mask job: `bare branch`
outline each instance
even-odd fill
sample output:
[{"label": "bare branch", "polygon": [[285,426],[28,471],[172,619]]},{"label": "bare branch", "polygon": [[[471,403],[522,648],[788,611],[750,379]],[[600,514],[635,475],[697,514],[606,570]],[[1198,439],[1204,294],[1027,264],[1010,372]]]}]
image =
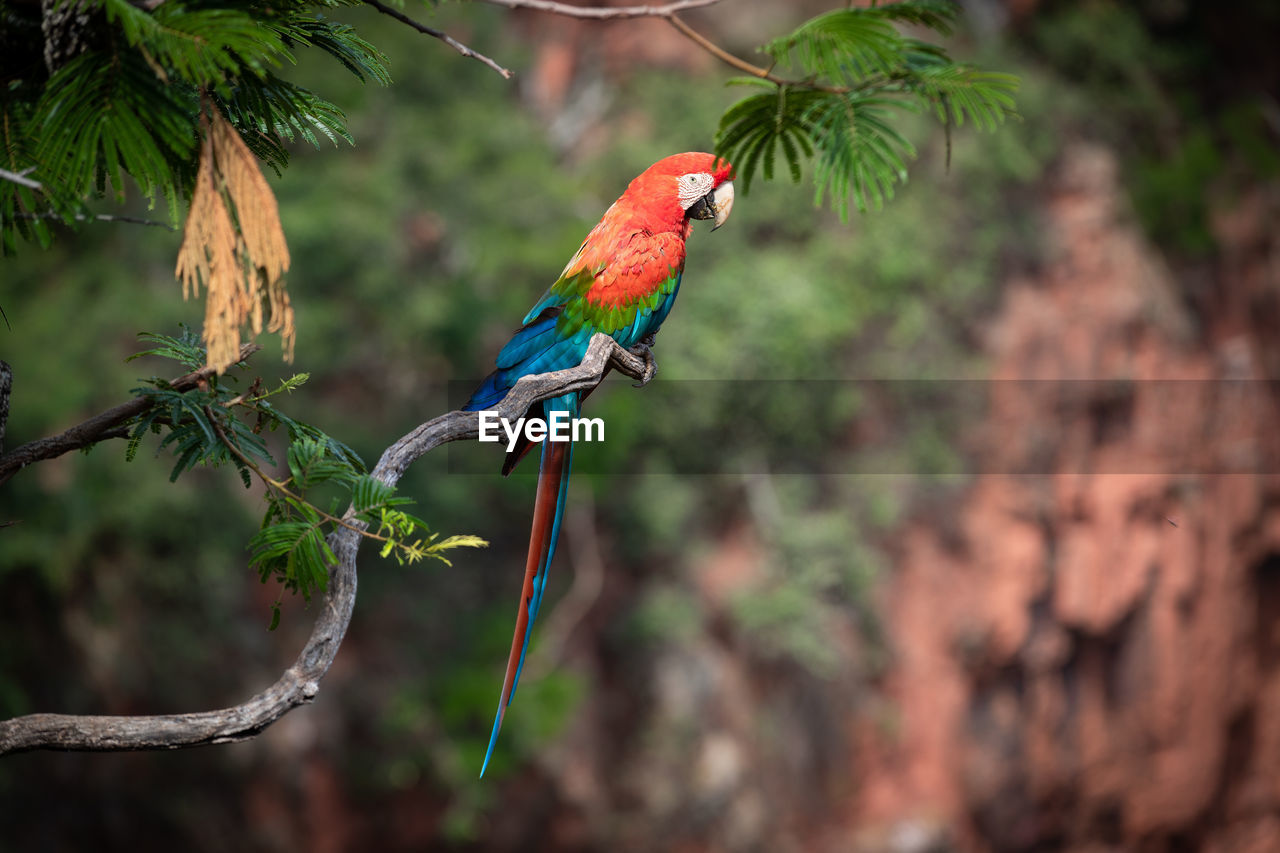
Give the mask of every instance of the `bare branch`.
[{"label": "bare branch", "polygon": [[[104,214],[90,215],[78,214],[73,217],[79,221],[100,221],[119,222],[167,228],[167,230],[174,231],[174,227],[166,223],[127,216]],[[26,176],[35,170],[33,166],[20,172],[14,172],[0,168],[0,180],[5,180],[39,191],[43,191],[43,185],[38,181]],[[40,219],[63,220],[62,216],[54,212],[36,213],[28,213],[22,212],[15,214],[15,218],[26,219]]]},{"label": "bare branch", "polygon": [[[175,227],[167,223],[158,221],[123,215],[100,214],[92,215],[77,214],[73,218],[78,221],[92,221],[117,222],[164,228],[170,231],[176,231]],[[15,214],[15,218],[26,219],[45,219],[62,221],[63,217],[53,211],[43,213],[21,213]]]},{"label": "bare branch", "polygon": [[489,57],[478,52],[441,31],[420,23],[396,9],[388,6],[377,0],[363,0],[364,3],[420,32],[438,39],[449,45],[463,56],[476,59],[497,72],[505,79],[509,79],[513,76],[512,72]]},{"label": "bare branch", "polygon": [[20,173],[2,169],[0,169],[0,179],[6,180],[34,190],[43,190],[42,184],[39,181],[26,177],[26,171]]},{"label": "bare branch", "polygon": [[674,28],[707,52],[734,68],[756,77],[769,80],[776,83],[784,82],[772,75],[768,69],[760,67],[739,58],[728,52],[694,30],[673,14],[663,16]]},{"label": "bare branch", "polygon": [[[6,482],[19,471],[35,462],[59,456],[70,451],[87,447],[109,438],[123,437],[128,431],[120,429],[127,422],[145,412],[152,403],[148,398],[140,396],[105,411],[57,435],[29,442],[0,457],[0,485]],[[216,372],[211,368],[202,368],[170,382],[171,387],[180,391],[192,388]],[[242,361],[263,347],[257,344],[243,344],[237,360]]]},{"label": "bare branch", "polygon": [[784,86],[793,86],[835,92],[847,92],[849,88],[818,85],[810,81],[784,79],[773,74],[771,68],[761,67],[740,58],[717,45],[693,29],[676,15],[681,12],[711,6],[721,0],[678,0],[666,4],[610,7],[594,6],[578,6],[554,0],[479,0],[486,3],[510,9],[526,9],[581,19],[600,20],[614,20],[644,17],[663,18],[678,31],[705,51],[726,64],[746,74]]},{"label": "bare branch", "polygon": [[768,68],[755,65],[732,54],[715,44],[692,28],[673,13],[662,16],[678,31],[711,55],[728,65],[745,73],[773,83],[778,86],[793,87],[842,94],[851,91],[850,87],[819,84],[811,80],[799,80],[783,78],[772,73],[772,65]]},{"label": "bare branch", "polygon": [[3,446],[9,411],[9,403],[12,384],[12,370],[8,363],[0,359],[0,454],[3,454]]},{"label": "bare branch", "polygon": [[[242,741],[254,737],[293,708],[313,701],[345,635],[354,607],[357,582],[356,560],[362,522],[356,521],[353,508],[344,517],[349,524],[332,533],[328,540],[337,560],[330,573],[317,623],[294,664],[269,688],[236,707],[198,713],[146,716],[110,716],[35,714],[0,721],[0,754],[42,749],[101,751],[168,749]],[[628,352],[607,335],[595,334],[581,363],[577,367],[521,379],[494,411],[508,419],[520,418],[535,402],[597,386],[611,368],[642,382],[654,375],[652,353],[643,344]],[[372,477],[394,487],[412,462],[445,442],[479,437],[478,412],[452,411],[423,424],[387,448],[372,472]]]},{"label": "bare branch", "polygon": [[107,222],[117,222],[163,228],[172,232],[177,230],[173,225],[164,222],[129,216],[106,214],[98,214],[88,217],[80,215],[75,216],[76,220],[87,220]]},{"label": "bare branch", "polygon": [[487,3],[511,9],[527,9],[571,17],[596,20],[611,20],[644,17],[667,17],[680,12],[714,5],[721,0],[681,0],[659,5],[622,6],[614,7],[588,6],[579,6],[552,0],[481,0]]}]

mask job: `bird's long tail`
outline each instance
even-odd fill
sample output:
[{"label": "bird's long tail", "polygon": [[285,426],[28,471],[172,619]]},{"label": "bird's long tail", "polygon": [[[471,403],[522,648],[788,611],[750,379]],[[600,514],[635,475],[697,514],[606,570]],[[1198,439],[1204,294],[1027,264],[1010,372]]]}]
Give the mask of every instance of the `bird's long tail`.
[{"label": "bird's long tail", "polygon": [[[489,763],[501,728],[506,709],[514,695],[525,660],[526,653],[545,587],[548,568],[554,556],[567,493],[573,444],[567,441],[543,442],[530,540],[523,586],[507,668],[489,743],[481,772],[482,778]],[[553,408],[570,410],[571,416],[577,416],[579,402],[574,394],[549,401],[546,408],[549,415]]]}]

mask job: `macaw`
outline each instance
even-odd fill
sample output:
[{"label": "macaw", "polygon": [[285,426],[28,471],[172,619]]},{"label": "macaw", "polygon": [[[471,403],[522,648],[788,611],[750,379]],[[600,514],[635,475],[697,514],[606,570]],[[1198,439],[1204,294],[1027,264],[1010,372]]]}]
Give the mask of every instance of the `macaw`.
[{"label": "macaw", "polygon": [[[498,404],[521,377],[574,367],[582,361],[593,335],[603,331],[627,349],[655,335],[671,309],[679,289],[685,260],[685,243],[692,231],[692,220],[714,220],[713,232],[727,221],[734,201],[733,166],[709,153],[691,152],[664,157],[635,178],[589,234],[552,286],[523,319],[523,325],[497,355],[496,370],[477,389],[463,410],[479,411]],[[573,444],[548,439],[543,442],[525,576],[508,663],[481,775],[487,769],[507,708],[515,692],[546,583],[547,570],[554,555],[566,497]],[[577,418],[583,394],[572,393],[544,401],[531,409],[528,416],[548,419],[556,410]],[[501,472],[506,476],[532,446],[521,435],[521,441],[507,455]]]}]

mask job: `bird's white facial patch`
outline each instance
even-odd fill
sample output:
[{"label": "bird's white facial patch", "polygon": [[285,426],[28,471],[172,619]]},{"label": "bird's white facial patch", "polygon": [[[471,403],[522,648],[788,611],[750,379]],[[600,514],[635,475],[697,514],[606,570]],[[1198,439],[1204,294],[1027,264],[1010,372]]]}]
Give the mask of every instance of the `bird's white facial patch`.
[{"label": "bird's white facial patch", "polygon": [[678,177],[678,197],[681,208],[687,211],[690,207],[714,188],[714,177],[708,173],[690,173]]}]

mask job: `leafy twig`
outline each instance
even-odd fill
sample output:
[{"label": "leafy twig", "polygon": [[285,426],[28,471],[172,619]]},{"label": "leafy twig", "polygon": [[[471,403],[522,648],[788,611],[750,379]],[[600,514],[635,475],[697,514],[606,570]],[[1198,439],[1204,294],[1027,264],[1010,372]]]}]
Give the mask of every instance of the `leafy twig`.
[{"label": "leafy twig", "polygon": [[[120,428],[143,413],[154,404],[147,396],[140,396],[107,410],[57,435],[29,442],[0,457],[0,484],[7,482],[13,475],[32,463],[59,456],[70,451],[88,447],[108,438],[124,437],[127,433]],[[181,391],[193,388],[216,373],[208,367],[196,370],[172,380],[169,384],[170,389]],[[257,344],[244,344],[239,351],[239,360],[243,361],[263,347]]]},{"label": "leafy twig", "polygon": [[[244,741],[256,736],[290,710],[316,700],[319,683],[332,664],[349,625],[356,600],[358,536],[352,528],[363,525],[352,508],[344,515],[352,527],[342,526],[328,538],[335,558],[313,632],[296,660],[273,685],[237,706],[214,711],[148,716],[108,716],[31,714],[0,722],[0,755],[39,749],[90,751],[155,750]],[[599,384],[611,368],[639,380],[652,373],[651,355],[626,351],[605,334],[595,335],[582,362],[573,368],[521,379],[495,410],[510,421],[522,416],[536,402]],[[419,426],[385,450],[370,476],[388,486],[394,486],[413,462],[445,442],[474,438],[479,434],[477,412],[453,411]]]},{"label": "leafy twig", "polygon": [[815,205],[827,198],[844,219],[851,203],[861,211],[880,208],[907,179],[907,161],[916,157],[916,149],[895,126],[893,110],[931,112],[943,126],[949,158],[952,129],[969,121],[980,130],[993,130],[1014,113],[1017,78],[953,61],[944,48],[904,34],[897,25],[916,24],[948,36],[960,7],[941,0],[902,0],[894,3],[838,9],[817,16],[762,47],[775,63],[788,63],[801,78],[792,80],[738,59],[717,47],[674,16],[667,17],[674,27],[712,54],[751,76],[732,81],[765,90],[743,98],[723,113],[716,139],[715,153],[733,162],[745,193],[756,171],[771,180],[780,149],[793,181],[799,182],[804,158],[814,162]]},{"label": "leafy twig", "polygon": [[321,520],[351,530],[368,539],[408,549],[404,543],[391,537],[369,532],[366,527],[355,524],[342,517],[334,516],[306,500],[304,496],[288,488],[287,482],[275,479],[263,471],[260,466],[251,459],[226,435],[211,407],[207,405],[203,407],[216,435],[220,441],[241,463],[252,471],[266,487],[277,492],[283,497],[306,504],[318,515]]}]

